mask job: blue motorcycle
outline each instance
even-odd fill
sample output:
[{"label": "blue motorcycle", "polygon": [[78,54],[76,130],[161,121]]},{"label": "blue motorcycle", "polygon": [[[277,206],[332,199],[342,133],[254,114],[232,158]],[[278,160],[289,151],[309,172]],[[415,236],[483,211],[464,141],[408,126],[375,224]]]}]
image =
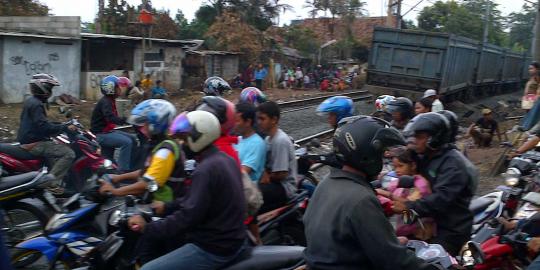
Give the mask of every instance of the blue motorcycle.
[{"label": "blue motorcycle", "polygon": [[50,269],[56,269],[59,265],[70,268],[77,267],[79,260],[91,251],[102,242],[109,233],[111,227],[108,223],[109,218],[111,218],[113,212],[124,203],[108,196],[100,195],[98,181],[107,170],[103,169],[98,171],[89,181],[91,187],[87,188],[83,197],[77,198],[80,208],[69,213],[65,213],[55,214],[48,222],[44,231],[43,236],[36,237],[22,242],[16,245],[11,257],[13,266],[17,268],[22,268],[34,263],[44,256],[47,261]]}]

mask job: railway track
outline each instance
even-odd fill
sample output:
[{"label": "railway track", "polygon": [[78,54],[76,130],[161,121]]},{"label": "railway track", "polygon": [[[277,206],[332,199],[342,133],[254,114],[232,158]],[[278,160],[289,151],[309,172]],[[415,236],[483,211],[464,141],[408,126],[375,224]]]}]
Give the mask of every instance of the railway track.
[{"label": "railway track", "polygon": [[374,97],[366,90],[358,90],[356,91],[352,91],[321,96],[311,98],[281,102],[278,103],[278,104],[282,110],[282,113],[288,113],[303,110],[317,106],[323,101],[328,98],[336,96],[346,96],[350,97],[354,101],[366,100]]}]

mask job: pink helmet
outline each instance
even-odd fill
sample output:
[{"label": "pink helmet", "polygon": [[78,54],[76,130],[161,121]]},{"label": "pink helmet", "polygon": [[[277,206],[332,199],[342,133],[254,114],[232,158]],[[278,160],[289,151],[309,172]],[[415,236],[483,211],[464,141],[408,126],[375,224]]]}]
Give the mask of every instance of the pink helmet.
[{"label": "pink helmet", "polygon": [[125,77],[118,77],[118,86],[124,88],[128,88],[132,86],[132,84],[129,78]]}]

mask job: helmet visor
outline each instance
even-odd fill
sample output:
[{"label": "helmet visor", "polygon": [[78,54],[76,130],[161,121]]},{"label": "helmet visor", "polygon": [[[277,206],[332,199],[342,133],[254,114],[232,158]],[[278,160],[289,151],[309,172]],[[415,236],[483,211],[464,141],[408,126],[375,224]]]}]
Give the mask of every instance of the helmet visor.
[{"label": "helmet visor", "polygon": [[183,113],[177,116],[173,121],[169,129],[169,134],[171,135],[175,135],[183,133],[190,133],[193,129],[192,125],[190,123],[188,118],[187,117],[187,112],[183,112]]}]

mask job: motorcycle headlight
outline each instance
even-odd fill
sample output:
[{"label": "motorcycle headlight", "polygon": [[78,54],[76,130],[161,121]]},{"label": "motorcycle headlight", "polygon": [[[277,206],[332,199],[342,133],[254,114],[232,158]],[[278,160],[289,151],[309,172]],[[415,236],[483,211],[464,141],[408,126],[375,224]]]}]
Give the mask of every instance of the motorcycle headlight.
[{"label": "motorcycle headlight", "polygon": [[108,222],[109,225],[113,226],[117,226],[121,219],[122,210],[115,210],[110,216]]},{"label": "motorcycle headlight", "polygon": [[45,230],[47,232],[51,232],[59,229],[64,225],[69,222],[72,218],[73,217],[68,216],[65,214],[55,214],[46,225]]},{"label": "motorcycle headlight", "polygon": [[519,179],[521,176],[521,172],[516,168],[508,168],[506,172],[503,174],[505,182],[506,185],[510,186],[514,186],[518,184],[519,183]]}]

